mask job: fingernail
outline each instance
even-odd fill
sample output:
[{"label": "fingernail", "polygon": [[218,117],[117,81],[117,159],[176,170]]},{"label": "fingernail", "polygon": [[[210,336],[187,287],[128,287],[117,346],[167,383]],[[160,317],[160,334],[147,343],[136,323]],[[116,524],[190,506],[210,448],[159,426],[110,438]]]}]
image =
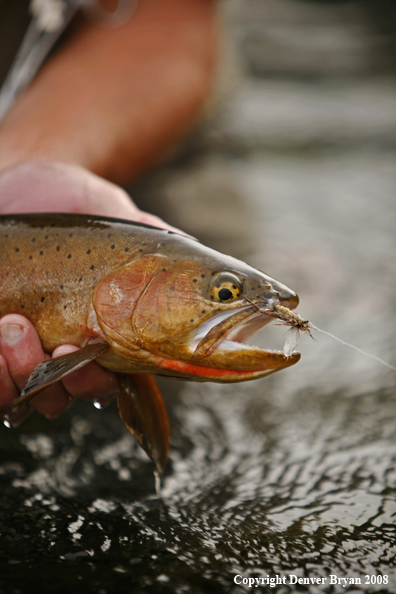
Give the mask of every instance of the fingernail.
[{"label": "fingernail", "polygon": [[5,324],[0,327],[0,332],[1,338],[3,343],[10,346],[14,345],[18,343],[22,337],[23,333],[23,327],[17,324]]}]

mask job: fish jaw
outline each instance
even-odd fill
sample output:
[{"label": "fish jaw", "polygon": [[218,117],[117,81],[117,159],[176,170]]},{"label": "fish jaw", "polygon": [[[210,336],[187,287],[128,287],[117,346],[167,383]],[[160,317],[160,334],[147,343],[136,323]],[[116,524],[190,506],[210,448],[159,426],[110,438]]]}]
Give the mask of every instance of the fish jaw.
[{"label": "fish jaw", "polygon": [[[154,357],[161,369],[161,373],[198,381],[212,381],[222,383],[230,383],[246,381],[261,378],[296,364],[300,358],[300,353],[294,352],[288,356],[280,351],[262,349],[245,343],[252,335],[272,321],[271,317],[250,306],[244,306],[239,311],[215,316],[190,336],[190,340],[182,358],[171,359],[155,355]],[[205,341],[204,348],[199,350]]]},{"label": "fish jaw", "polygon": [[[239,370],[231,368],[210,367],[201,365],[196,365],[180,360],[165,359],[159,357],[155,357],[160,369],[157,374],[167,375],[193,381],[210,381],[220,383],[234,383],[247,381],[264,377],[293,365],[299,361],[300,357],[300,353],[294,352],[291,356],[287,356],[282,353],[260,350],[259,356],[260,362],[255,359],[260,368],[256,369],[247,369]],[[240,365],[241,359],[236,351],[223,351],[224,356],[228,358],[228,364],[232,365],[235,357]],[[254,366],[251,358],[250,361],[246,361],[249,365]],[[254,355],[251,351],[250,355]]]}]

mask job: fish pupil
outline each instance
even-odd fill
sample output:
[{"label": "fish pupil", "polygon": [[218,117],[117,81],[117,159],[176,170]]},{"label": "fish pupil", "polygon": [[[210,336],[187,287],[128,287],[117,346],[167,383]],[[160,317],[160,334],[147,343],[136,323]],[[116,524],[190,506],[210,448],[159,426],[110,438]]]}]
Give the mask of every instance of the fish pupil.
[{"label": "fish pupil", "polygon": [[230,300],[233,296],[233,294],[230,290],[226,288],[222,288],[219,292],[219,297],[222,301],[226,301]]}]

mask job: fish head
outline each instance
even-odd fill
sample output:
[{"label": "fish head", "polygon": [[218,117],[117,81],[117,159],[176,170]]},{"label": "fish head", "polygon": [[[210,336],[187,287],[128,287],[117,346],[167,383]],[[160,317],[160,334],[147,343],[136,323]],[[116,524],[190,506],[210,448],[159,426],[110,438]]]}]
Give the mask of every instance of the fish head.
[{"label": "fish head", "polygon": [[299,360],[300,354],[295,352],[288,356],[279,351],[260,349],[245,342],[273,319],[268,313],[275,303],[293,309],[298,305],[298,298],[295,292],[262,272],[232,257],[223,255],[192,240],[182,237],[179,244],[160,253],[148,254],[104,278],[95,289],[93,301],[99,323],[107,339],[117,354],[129,361],[138,361],[139,370],[199,381],[235,382],[258,378],[294,364]]}]

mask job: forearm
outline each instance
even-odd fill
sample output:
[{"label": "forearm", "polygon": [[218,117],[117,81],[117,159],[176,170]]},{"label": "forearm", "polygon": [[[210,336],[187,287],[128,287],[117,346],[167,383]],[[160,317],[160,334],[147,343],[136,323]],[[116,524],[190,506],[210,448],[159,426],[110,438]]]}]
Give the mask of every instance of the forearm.
[{"label": "forearm", "polygon": [[199,113],[210,91],[216,59],[217,26],[214,1],[210,0],[141,0],[137,13],[126,25],[117,29],[104,29],[88,23],[46,64],[30,87],[21,95],[0,126],[0,169],[10,166],[20,161],[39,156],[78,164],[108,179],[121,183],[134,177],[169,151],[186,133]]}]

